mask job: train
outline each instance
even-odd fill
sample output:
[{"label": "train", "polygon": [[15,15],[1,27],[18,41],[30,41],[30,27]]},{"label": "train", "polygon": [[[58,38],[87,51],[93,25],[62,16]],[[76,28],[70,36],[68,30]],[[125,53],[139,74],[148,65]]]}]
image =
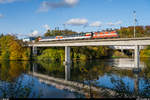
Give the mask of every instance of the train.
[{"label": "train", "polygon": [[27,37],[22,39],[24,43],[25,42],[35,41],[36,37]]},{"label": "train", "polygon": [[54,41],[71,40],[76,40],[91,39],[101,39],[114,38],[118,38],[119,36],[117,32],[115,31],[102,31],[100,32],[92,32],[78,33],[70,35],[66,35],[56,36],[45,37],[41,37],[38,39],[40,43],[41,42]]}]

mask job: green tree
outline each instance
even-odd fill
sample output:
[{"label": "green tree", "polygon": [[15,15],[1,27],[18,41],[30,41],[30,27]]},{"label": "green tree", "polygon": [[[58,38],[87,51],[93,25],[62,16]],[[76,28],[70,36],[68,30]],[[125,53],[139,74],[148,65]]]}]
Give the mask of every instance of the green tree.
[{"label": "green tree", "polygon": [[45,37],[52,36],[52,34],[50,30],[46,30],[48,31],[44,34]]},{"label": "green tree", "polygon": [[3,33],[0,35],[0,38],[4,36]]},{"label": "green tree", "polygon": [[71,30],[47,30],[47,32],[43,35],[46,37],[53,36],[62,35],[66,35],[78,33]]},{"label": "green tree", "polygon": [[63,49],[59,49],[51,48],[52,49],[47,49],[43,51],[41,55],[36,58],[39,60],[43,60],[56,61],[63,61],[64,59],[64,50]]}]

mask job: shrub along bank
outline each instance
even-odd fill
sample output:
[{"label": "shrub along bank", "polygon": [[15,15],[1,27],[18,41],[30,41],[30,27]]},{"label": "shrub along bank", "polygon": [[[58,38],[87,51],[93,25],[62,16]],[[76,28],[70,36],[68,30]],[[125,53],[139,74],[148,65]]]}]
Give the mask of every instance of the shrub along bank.
[{"label": "shrub along bank", "polygon": [[[71,59],[74,60],[83,60],[94,59],[98,59],[106,57],[111,57],[112,53],[111,55],[112,51],[111,53],[112,49],[111,51],[108,47],[104,47],[104,46],[102,47],[71,47]],[[42,51],[41,55],[37,56],[37,60],[43,60],[58,61],[64,61],[65,57],[65,55],[64,48],[48,48],[50,49],[46,49]]]}]

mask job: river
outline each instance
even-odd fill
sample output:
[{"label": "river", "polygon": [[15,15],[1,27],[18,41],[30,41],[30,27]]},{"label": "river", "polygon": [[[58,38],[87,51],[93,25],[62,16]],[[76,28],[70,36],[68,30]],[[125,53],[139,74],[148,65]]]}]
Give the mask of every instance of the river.
[{"label": "river", "polygon": [[75,61],[68,65],[63,65],[63,63],[56,62],[52,62],[44,61],[46,62],[38,61],[0,61],[0,98],[101,98],[116,97],[114,98],[121,97],[132,97],[141,98],[150,97],[150,59],[142,59],[140,63],[140,73],[134,72],[134,60],[131,58],[117,58],[115,59],[101,59],[97,60],[79,61]]}]

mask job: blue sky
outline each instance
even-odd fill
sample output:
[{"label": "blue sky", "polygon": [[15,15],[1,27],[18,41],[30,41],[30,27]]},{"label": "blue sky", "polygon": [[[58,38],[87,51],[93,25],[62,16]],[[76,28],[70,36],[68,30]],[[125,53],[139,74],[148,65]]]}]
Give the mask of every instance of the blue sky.
[{"label": "blue sky", "polygon": [[85,31],[83,32],[90,31],[95,31],[112,27],[113,28],[117,28],[121,26],[128,26],[133,25],[133,10],[135,10],[137,15],[138,24],[141,25],[150,25],[150,11],[149,13],[150,5],[150,0],[0,0],[0,33],[10,33],[25,34],[42,35],[48,29],[55,29],[53,28],[58,27],[61,29],[71,29],[78,32]]}]

